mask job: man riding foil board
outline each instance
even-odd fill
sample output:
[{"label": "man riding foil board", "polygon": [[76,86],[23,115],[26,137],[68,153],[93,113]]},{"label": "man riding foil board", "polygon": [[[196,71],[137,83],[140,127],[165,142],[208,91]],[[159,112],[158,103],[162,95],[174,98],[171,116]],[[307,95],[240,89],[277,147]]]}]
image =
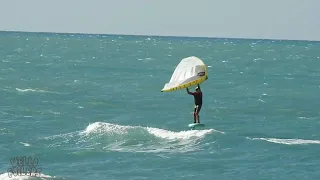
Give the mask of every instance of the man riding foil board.
[{"label": "man riding foil board", "polygon": [[195,90],[197,91],[195,92],[190,92],[188,88],[186,88],[187,92],[189,95],[193,95],[194,99],[194,105],[195,103],[194,110],[194,114],[193,112],[194,118],[194,123],[200,123],[199,115],[202,105],[202,92],[200,88],[199,84],[198,84]]}]

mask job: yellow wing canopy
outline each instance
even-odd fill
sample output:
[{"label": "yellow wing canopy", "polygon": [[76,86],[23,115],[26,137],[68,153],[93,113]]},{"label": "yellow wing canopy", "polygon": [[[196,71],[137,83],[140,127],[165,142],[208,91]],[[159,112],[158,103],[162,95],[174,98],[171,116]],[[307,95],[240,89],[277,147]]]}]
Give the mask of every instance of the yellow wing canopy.
[{"label": "yellow wing canopy", "polygon": [[180,62],[177,66],[169,82],[165,84],[161,92],[166,92],[173,91],[190,87],[201,83],[208,79],[207,67],[206,66],[202,60],[194,56],[193,56],[182,59]]}]

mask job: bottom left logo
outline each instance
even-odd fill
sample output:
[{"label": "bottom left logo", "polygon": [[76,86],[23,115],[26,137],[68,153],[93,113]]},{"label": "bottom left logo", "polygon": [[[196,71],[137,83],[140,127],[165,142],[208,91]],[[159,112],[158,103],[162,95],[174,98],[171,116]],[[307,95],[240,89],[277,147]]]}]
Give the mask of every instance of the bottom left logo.
[{"label": "bottom left logo", "polygon": [[42,169],[42,168],[39,167],[39,160],[38,158],[29,156],[30,157],[24,156],[19,156],[11,158],[10,157],[10,162],[11,166],[7,171],[9,178],[10,178],[13,176],[25,176],[40,177]]}]

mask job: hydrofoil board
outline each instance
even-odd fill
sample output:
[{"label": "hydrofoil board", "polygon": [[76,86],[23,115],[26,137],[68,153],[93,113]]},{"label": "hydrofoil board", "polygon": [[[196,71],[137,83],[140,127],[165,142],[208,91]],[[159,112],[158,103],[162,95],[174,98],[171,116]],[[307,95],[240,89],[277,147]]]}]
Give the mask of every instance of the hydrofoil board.
[{"label": "hydrofoil board", "polygon": [[191,123],[193,124],[189,124],[188,127],[190,127],[192,129],[198,128],[202,128],[206,126],[205,125],[200,123]]}]

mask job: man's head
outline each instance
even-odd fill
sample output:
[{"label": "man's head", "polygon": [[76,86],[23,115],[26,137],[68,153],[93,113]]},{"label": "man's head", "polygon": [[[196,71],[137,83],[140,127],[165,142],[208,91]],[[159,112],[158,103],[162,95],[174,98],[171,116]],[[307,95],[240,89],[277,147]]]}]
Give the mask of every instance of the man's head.
[{"label": "man's head", "polygon": [[196,92],[200,92],[200,91],[199,87],[197,87],[195,88]]}]

